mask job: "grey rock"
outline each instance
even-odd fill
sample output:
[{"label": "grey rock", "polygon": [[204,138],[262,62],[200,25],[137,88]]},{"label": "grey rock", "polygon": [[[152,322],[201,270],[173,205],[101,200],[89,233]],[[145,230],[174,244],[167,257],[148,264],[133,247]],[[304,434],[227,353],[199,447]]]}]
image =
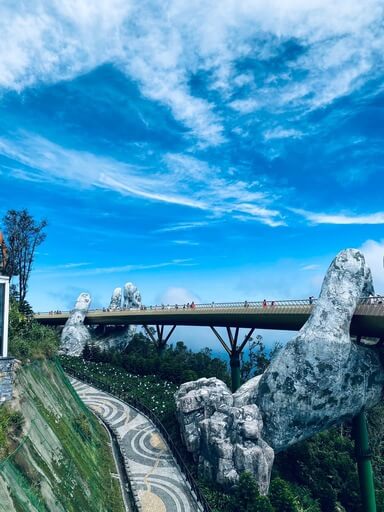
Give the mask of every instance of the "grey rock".
[{"label": "grey rock", "polygon": [[86,343],[90,341],[91,336],[90,331],[84,324],[84,320],[89,308],[91,301],[91,297],[89,293],[81,293],[62,331],[61,338],[60,353],[61,353],[73,356],[80,356]]},{"label": "grey rock", "polygon": [[249,470],[256,474],[261,494],[267,492],[274,455],[272,448],[261,438],[263,423],[262,417],[258,407],[254,404],[241,407],[233,407],[234,397],[226,385],[217,378],[204,379],[206,378],[183,384],[175,395],[182,437],[187,448],[199,463],[199,472],[205,477],[213,479],[221,484],[230,485],[236,483],[242,471]]},{"label": "grey rock", "polygon": [[374,294],[371,272],[366,266],[364,257],[358,250],[348,249],[339,253],[330,266],[325,277],[319,298],[308,321],[293,339],[278,352],[263,375],[255,377],[244,384],[235,394],[231,395],[227,387],[215,379],[215,383],[198,381],[183,384],[175,396],[182,435],[187,448],[199,462],[200,471],[221,483],[230,484],[236,480],[241,471],[250,470],[256,475],[261,493],[267,491],[274,452],[282,451],[291,445],[356,415],[364,407],[369,408],[381,401],[384,382],[384,370],[376,351],[352,343],[349,334],[351,320],[360,297]]},{"label": "grey rock", "polygon": [[16,360],[12,358],[5,357],[0,359],[0,404],[4,402],[12,399],[13,393],[13,387],[15,368],[15,364]]},{"label": "grey rock", "polygon": [[109,310],[114,311],[112,310],[117,310],[121,308],[122,300],[122,287],[117,287],[119,288],[115,288],[112,294],[111,301],[110,300]]},{"label": "grey rock", "polygon": [[195,381],[182,384],[176,395],[177,412],[181,428],[181,434],[188,450],[198,456],[201,431],[200,422],[209,417],[223,406],[232,406],[233,402],[232,395],[225,383],[215,378],[203,378]]}]

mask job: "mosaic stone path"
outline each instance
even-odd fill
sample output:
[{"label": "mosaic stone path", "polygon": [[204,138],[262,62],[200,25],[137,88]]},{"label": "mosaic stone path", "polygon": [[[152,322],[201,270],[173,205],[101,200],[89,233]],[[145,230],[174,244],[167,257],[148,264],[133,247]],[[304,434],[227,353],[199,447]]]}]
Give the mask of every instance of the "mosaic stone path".
[{"label": "mosaic stone path", "polygon": [[200,508],[191,493],[184,477],[175,462],[161,436],[150,420],[129,405],[110,395],[75,379],[71,378],[71,382],[83,402],[103,419],[106,423],[112,427],[117,435],[120,448],[126,457],[127,471],[130,475],[131,482],[135,484],[142,512],[198,512]]}]

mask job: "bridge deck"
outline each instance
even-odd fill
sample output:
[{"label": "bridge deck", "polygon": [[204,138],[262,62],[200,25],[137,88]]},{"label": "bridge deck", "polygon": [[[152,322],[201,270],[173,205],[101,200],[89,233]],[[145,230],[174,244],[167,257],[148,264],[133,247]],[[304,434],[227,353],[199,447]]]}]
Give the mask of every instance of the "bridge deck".
[{"label": "bridge deck", "polygon": [[[248,305],[246,308],[243,303],[212,305],[198,305],[193,309],[186,309],[173,307],[106,311],[102,310],[92,310],[87,313],[84,323],[91,325],[105,324],[110,325],[170,325],[232,327],[238,327],[296,331],[302,327],[310,315],[313,305],[308,304],[308,301],[286,301],[263,307],[260,303]],[[366,301],[358,305],[351,324],[351,334],[384,338],[384,305],[381,301],[373,304]],[[47,325],[64,325],[71,312],[62,312],[58,313],[35,313],[36,320]]]}]

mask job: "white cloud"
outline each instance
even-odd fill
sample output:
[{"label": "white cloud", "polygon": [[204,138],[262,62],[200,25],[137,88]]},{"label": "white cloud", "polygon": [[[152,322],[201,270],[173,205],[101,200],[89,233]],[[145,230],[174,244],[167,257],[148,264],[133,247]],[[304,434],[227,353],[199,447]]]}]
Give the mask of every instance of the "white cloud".
[{"label": "white cloud", "polygon": [[46,269],[42,269],[39,273],[40,277],[47,277],[51,278],[57,275],[61,276],[61,273],[57,274],[57,270],[65,271],[65,277],[73,276],[71,277],[79,276],[83,277],[86,276],[90,276],[112,274],[144,270],[150,270],[154,269],[178,266],[195,266],[196,264],[190,259],[174,259],[170,261],[148,264],[131,264],[116,266],[87,268],[80,270],[76,270],[76,266],[70,266],[60,265]]},{"label": "white cloud", "polygon": [[33,272],[38,273],[52,273],[52,271],[56,271],[61,269],[65,270],[69,269],[73,269],[90,265],[92,263],[86,262],[82,262],[78,263],[74,263],[60,264],[54,266],[48,267],[40,267]]},{"label": "white cloud", "polygon": [[182,231],[197,228],[208,226],[210,223],[207,221],[197,221],[193,222],[186,222],[178,223],[158,229],[154,232],[159,233],[167,232]]},{"label": "white cloud", "polygon": [[[176,0],[165,2],[158,0],[93,0],[35,0],[27,3],[4,0],[0,6],[0,28],[2,36],[0,48],[0,87],[19,91],[39,83],[50,83],[73,78],[109,61],[139,84],[143,95],[166,106],[179,121],[203,144],[218,145],[226,139],[216,100],[199,97],[190,88],[190,78],[199,72],[206,72],[209,88],[217,91],[228,105],[242,114],[256,109],[307,111],[324,106],[359,87],[382,70],[384,38],[382,0],[351,0],[347,2],[331,0],[292,0],[286,3],[279,0],[225,0],[221,2],[202,0],[191,2]],[[255,77],[248,71],[238,71],[237,63],[249,58],[267,66],[268,74]],[[280,58],[285,62],[280,68],[268,68],[268,60]],[[297,51],[284,58],[288,42],[297,44]],[[241,99],[233,99],[238,92],[242,92]]]},{"label": "white cloud", "polygon": [[229,103],[229,105],[232,109],[237,111],[243,114],[246,114],[254,112],[260,105],[256,100],[250,99],[247,99],[243,100],[235,100]]},{"label": "white cloud", "polygon": [[273,128],[275,129],[268,130],[264,132],[264,138],[267,140],[275,139],[294,138],[298,138],[302,136],[303,134],[299,130],[293,129]]},{"label": "white cloud", "polygon": [[353,215],[343,214],[334,214],[316,213],[301,209],[296,209],[292,208],[290,210],[297,214],[302,216],[313,224],[326,224],[349,225],[359,224],[364,225],[384,224],[384,212],[378,212],[364,215],[358,214]]},{"label": "white cloud", "polygon": [[308,264],[310,265],[305,265],[301,267],[301,270],[305,271],[309,271],[318,270],[320,267],[320,265],[316,264]]},{"label": "white cloud", "polygon": [[378,241],[372,240],[368,240],[363,243],[361,247],[359,248],[364,255],[367,263],[371,270],[376,293],[384,294],[384,240]]},{"label": "white cloud", "polygon": [[174,240],[171,242],[177,245],[192,246],[196,246],[200,245],[199,242],[194,241],[190,240]]},{"label": "white cloud", "polygon": [[196,303],[202,302],[198,295],[186,288],[178,287],[170,287],[162,293],[159,297],[158,302],[165,304],[185,304],[190,303],[193,301]]},{"label": "white cloud", "polygon": [[[12,139],[0,136],[0,153],[17,162],[16,176],[20,179],[56,183],[82,187],[90,189],[96,187],[148,200],[179,205],[204,211],[219,217],[240,214],[263,223],[273,226],[279,221],[280,211],[268,207],[270,199],[257,182],[247,182],[234,179],[232,170],[228,173],[190,156],[175,154],[164,155],[163,167],[159,169],[132,165],[106,157],[62,147],[44,138],[23,132],[14,134]],[[184,228],[179,226],[164,229],[170,231]],[[20,165],[26,166],[20,173]]]}]

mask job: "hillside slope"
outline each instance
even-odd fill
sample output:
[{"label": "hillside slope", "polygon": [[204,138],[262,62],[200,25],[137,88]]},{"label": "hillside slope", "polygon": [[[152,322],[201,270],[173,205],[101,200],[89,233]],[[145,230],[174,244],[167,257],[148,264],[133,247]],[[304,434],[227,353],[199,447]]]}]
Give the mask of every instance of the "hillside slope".
[{"label": "hillside slope", "polygon": [[[24,419],[23,435],[20,440],[12,446],[10,455],[0,462],[0,511],[14,512],[37,511],[80,512],[78,511],[119,512],[124,510],[118,480],[110,477],[116,470],[108,444],[109,440],[104,429],[78,398],[59,366],[54,363],[45,361],[37,361],[18,369],[12,406],[21,411]],[[0,406],[0,417],[3,412]]]}]

